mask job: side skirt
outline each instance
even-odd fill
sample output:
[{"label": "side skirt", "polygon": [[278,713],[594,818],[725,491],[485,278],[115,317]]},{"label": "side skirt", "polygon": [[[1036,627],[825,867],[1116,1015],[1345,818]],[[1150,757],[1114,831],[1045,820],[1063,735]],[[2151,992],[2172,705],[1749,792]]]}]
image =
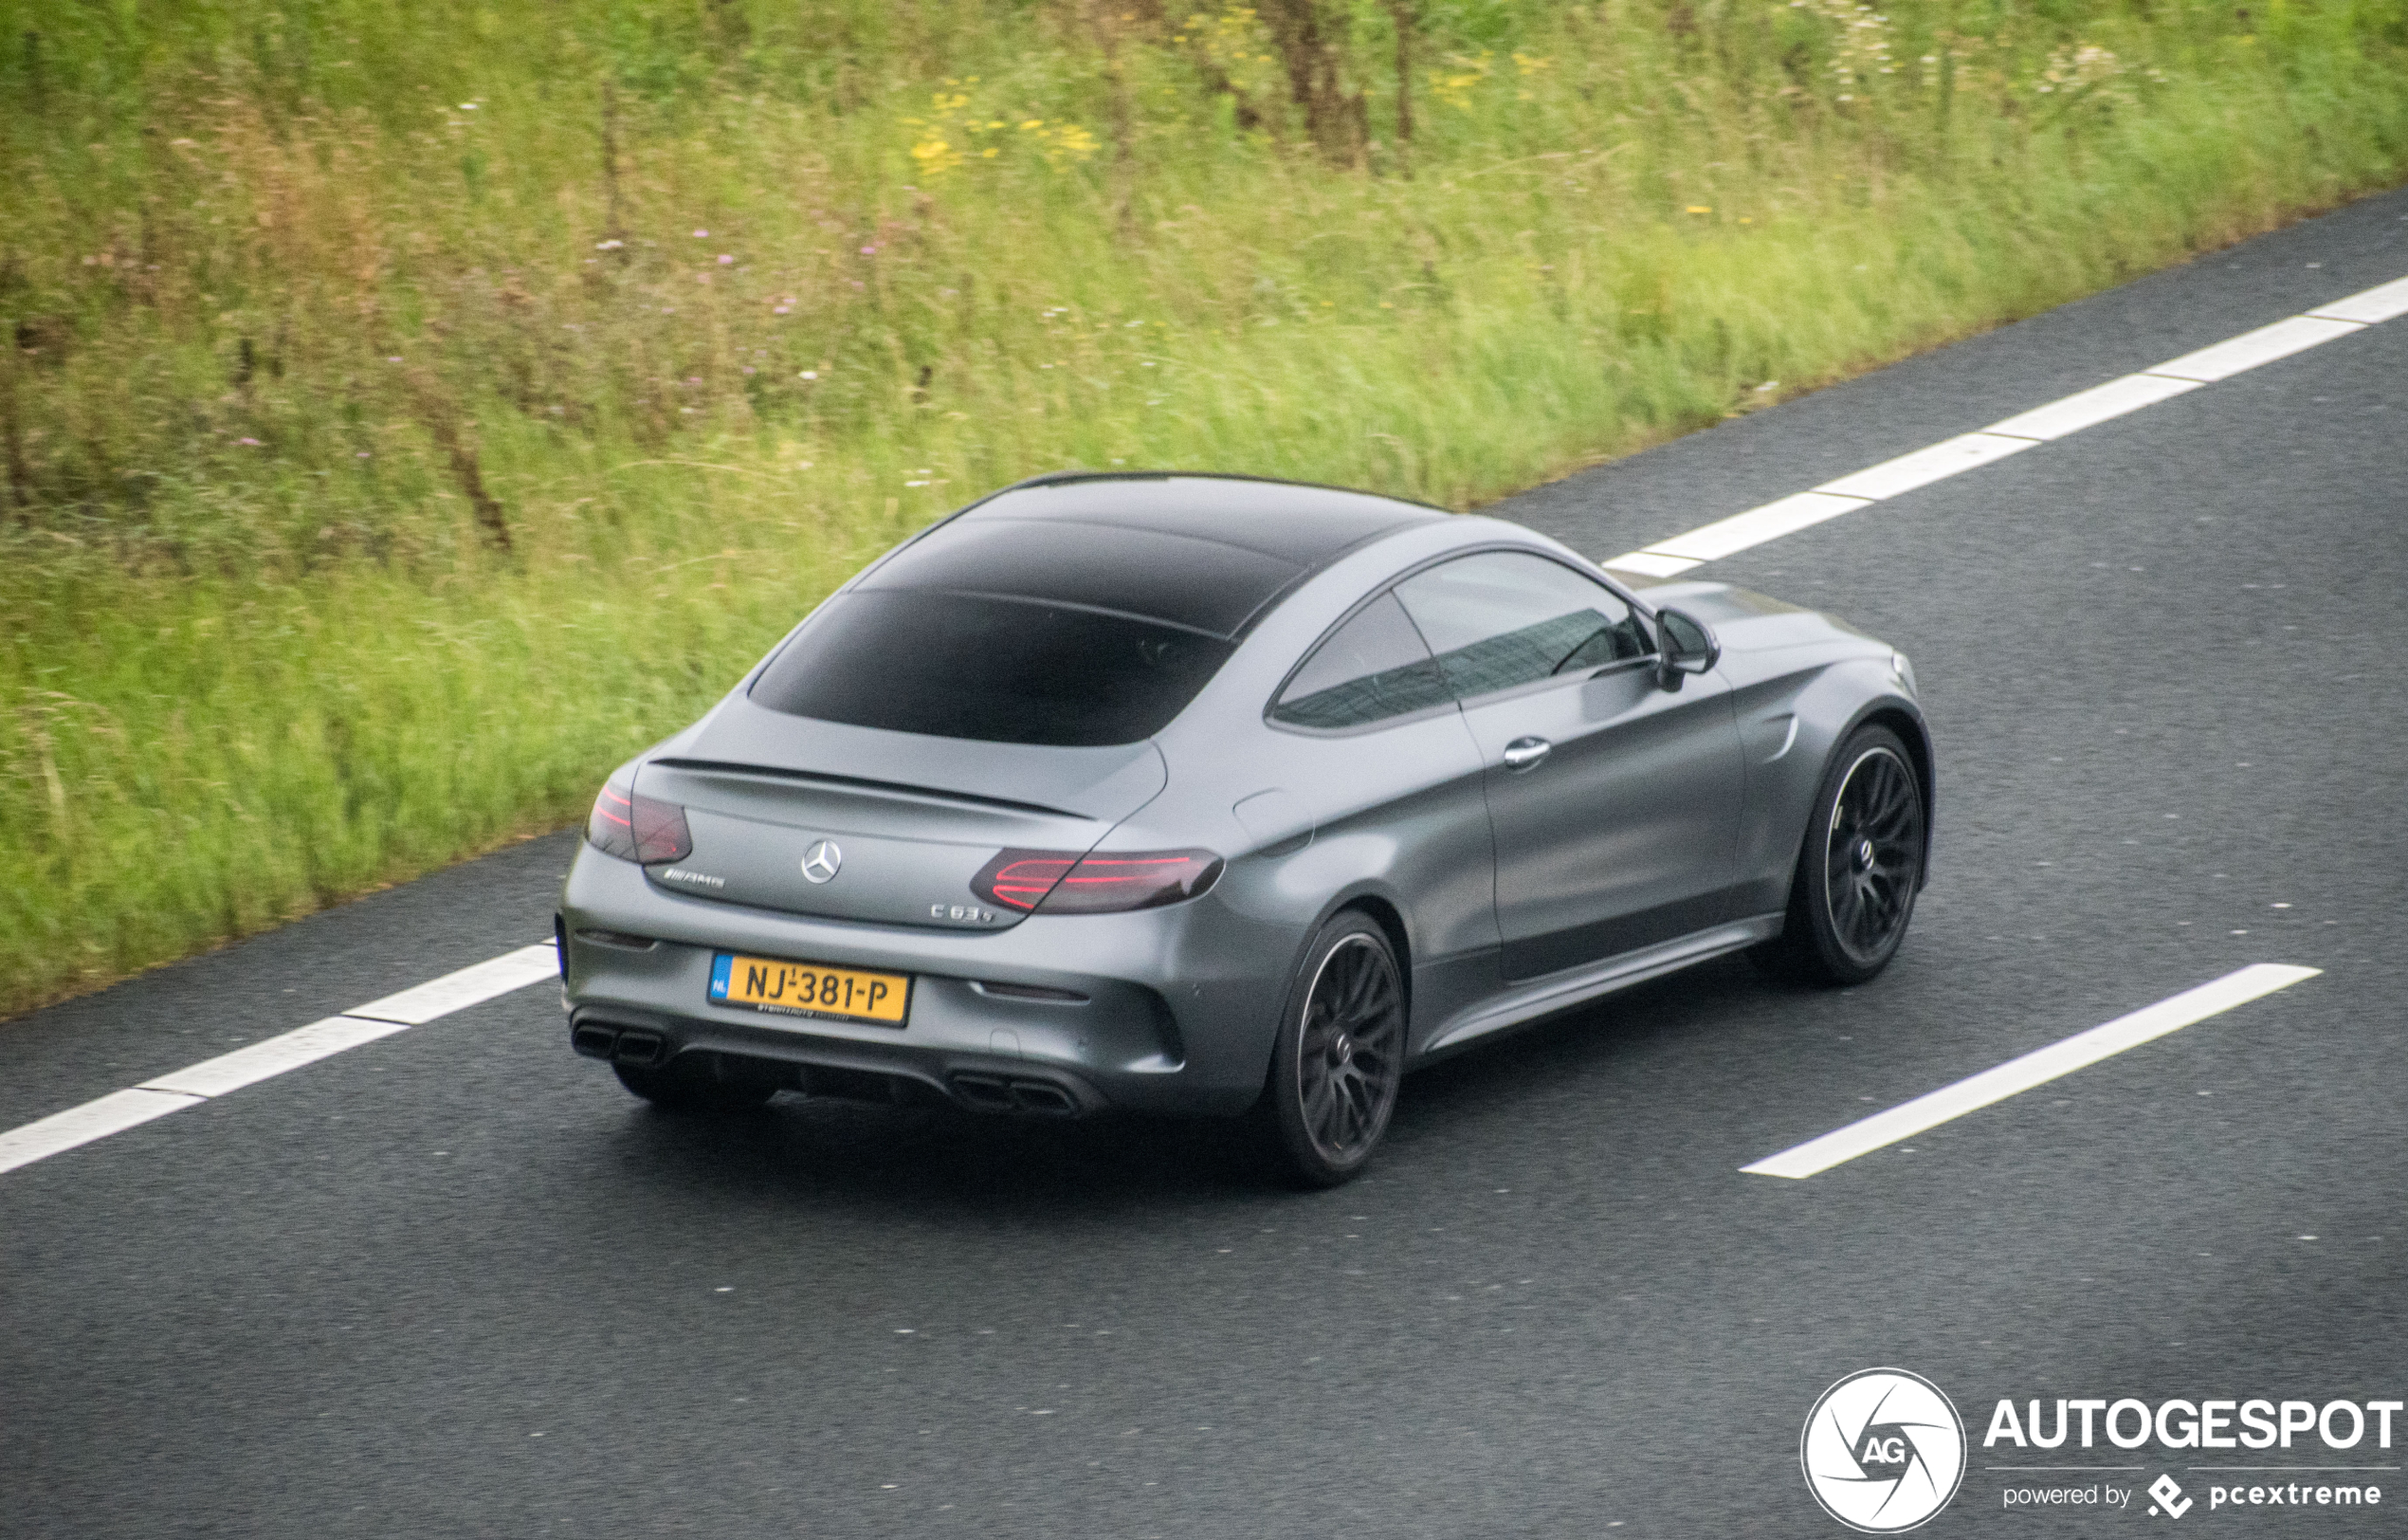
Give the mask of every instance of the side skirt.
[{"label": "side skirt", "polygon": [[1416,1068],[1501,1033],[1690,965],[1778,937],[1784,926],[1784,914],[1774,912],[1724,923],[1652,946],[1537,979],[1473,1004],[1443,1023],[1410,1061]]}]

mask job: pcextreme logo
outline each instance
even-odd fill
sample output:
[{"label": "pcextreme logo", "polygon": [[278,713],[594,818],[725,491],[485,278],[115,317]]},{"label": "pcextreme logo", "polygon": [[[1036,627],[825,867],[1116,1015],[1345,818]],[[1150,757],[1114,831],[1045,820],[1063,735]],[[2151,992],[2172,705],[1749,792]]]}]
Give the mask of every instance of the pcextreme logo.
[{"label": "pcextreme logo", "polygon": [[1932,1383],[1907,1371],[1886,1367],[1862,1370],[1831,1385],[1815,1403],[1801,1435],[1800,1460],[1808,1488],[1824,1510],[1846,1527],[1863,1533],[1890,1534],[1913,1530],[1940,1512],[1959,1491],[1967,1462],[1967,1441],[1963,1425],[1949,1399]]}]

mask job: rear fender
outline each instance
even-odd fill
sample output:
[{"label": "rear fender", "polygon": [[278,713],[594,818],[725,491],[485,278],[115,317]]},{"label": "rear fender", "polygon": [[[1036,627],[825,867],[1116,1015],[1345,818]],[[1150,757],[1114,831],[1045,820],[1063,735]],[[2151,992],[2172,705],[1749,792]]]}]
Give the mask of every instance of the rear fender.
[{"label": "rear fender", "polygon": [[[1304,968],[1313,944],[1330,923],[1350,910],[1361,912],[1379,927],[1395,953],[1406,996],[1408,1057],[1419,1039],[1422,1013],[1415,1007],[1422,991],[1417,990],[1414,950],[1407,906],[1388,885],[1367,878],[1345,887],[1328,900],[1298,942],[1289,961],[1275,1028],[1303,1006],[1299,992],[1307,986]],[[1264,1048],[1264,1078],[1268,1084],[1271,1064],[1269,1050],[1276,1038],[1276,1029]]]}]

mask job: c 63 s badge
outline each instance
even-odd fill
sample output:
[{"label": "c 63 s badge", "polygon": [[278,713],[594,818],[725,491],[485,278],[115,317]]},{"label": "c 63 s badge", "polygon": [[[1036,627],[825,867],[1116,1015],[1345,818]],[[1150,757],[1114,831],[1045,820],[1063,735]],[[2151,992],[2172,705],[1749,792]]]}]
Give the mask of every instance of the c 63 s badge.
[{"label": "c 63 s badge", "polygon": [[1850,1376],[1830,1386],[1815,1402],[1801,1436],[1800,1458],[1808,1488],[1824,1510],[1846,1527],[1863,1533],[1890,1534],[1916,1529],[1942,1511],[1959,1491],[1966,1464],[1966,1436],[1961,1420],[1945,1394],[1924,1378],[1896,1368],[1872,1368]]}]

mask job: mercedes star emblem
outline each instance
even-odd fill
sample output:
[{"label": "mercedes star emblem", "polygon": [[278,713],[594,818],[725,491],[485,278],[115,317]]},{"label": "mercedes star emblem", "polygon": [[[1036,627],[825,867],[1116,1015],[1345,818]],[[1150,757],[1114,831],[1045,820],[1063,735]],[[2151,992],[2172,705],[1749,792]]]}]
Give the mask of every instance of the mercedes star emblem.
[{"label": "mercedes star emblem", "polygon": [[843,853],[839,846],[831,840],[822,839],[813,844],[806,852],[800,864],[802,874],[813,884],[825,884],[837,876],[843,862]]}]

